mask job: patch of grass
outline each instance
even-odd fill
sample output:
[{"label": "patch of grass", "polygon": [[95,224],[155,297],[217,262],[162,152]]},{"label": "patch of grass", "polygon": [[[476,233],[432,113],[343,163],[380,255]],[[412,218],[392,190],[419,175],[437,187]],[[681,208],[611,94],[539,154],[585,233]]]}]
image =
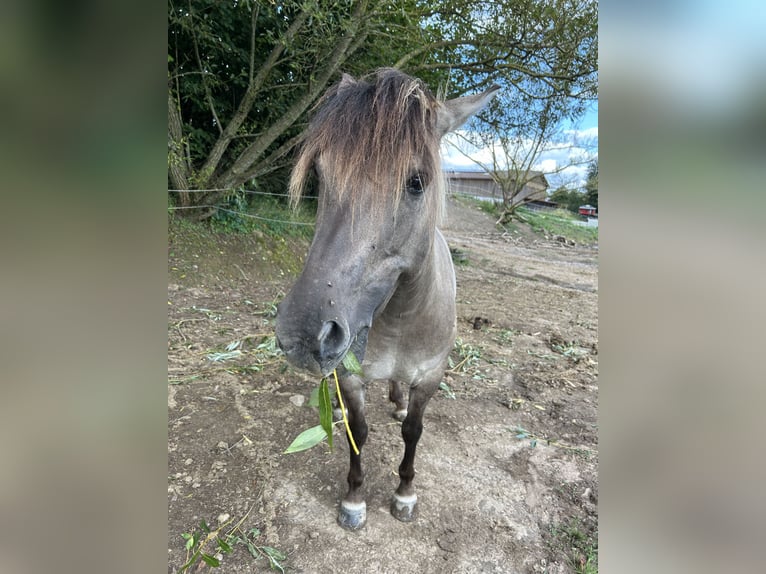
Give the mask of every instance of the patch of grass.
[{"label": "patch of grass", "polygon": [[497,220],[502,212],[502,203],[489,200],[482,200],[470,195],[456,194],[452,196],[454,200],[466,206],[475,207],[484,212],[492,216]]},{"label": "patch of grass", "polygon": [[451,257],[453,262],[456,266],[467,266],[469,263],[469,259],[467,253],[457,248],[450,248]]},{"label": "patch of grass", "polygon": [[[582,244],[593,244],[598,242],[598,227],[586,227],[578,224],[581,220],[579,216],[565,209],[558,209],[551,211],[536,211],[522,205],[515,210],[511,220],[499,226],[508,232],[518,232],[520,223],[526,224],[535,232],[550,235],[559,235],[571,241]],[[481,210],[497,219],[503,214],[504,208],[502,203],[478,199],[466,196],[454,196],[462,203],[475,206]]]},{"label": "patch of grass", "polygon": [[[168,220],[168,270],[171,281],[187,285],[197,285],[220,280],[249,281],[253,273],[262,278],[272,279],[299,274],[303,265],[303,258],[313,231],[313,225],[297,226],[260,220],[239,215],[240,226],[213,221],[194,222],[172,213]],[[313,216],[299,211],[294,213],[283,207],[272,215],[313,221]],[[284,230],[284,236],[277,235]]]},{"label": "patch of grass", "polygon": [[598,537],[597,532],[589,532],[578,519],[573,518],[569,523],[552,527],[550,544],[551,548],[555,553],[564,555],[569,566],[577,574],[598,574]]},{"label": "patch of grass", "polygon": [[598,228],[579,225],[580,217],[566,210],[558,209],[551,211],[535,211],[522,206],[515,211],[514,216],[521,221],[530,225],[533,230],[539,233],[545,233],[549,235],[558,235],[581,244],[592,244],[598,242]]},{"label": "patch of grass", "polygon": [[481,210],[495,217],[499,217],[501,211],[500,206],[503,205],[493,201],[481,200],[476,200],[476,203]]},{"label": "patch of grass", "polygon": [[312,237],[314,228],[316,207],[313,202],[305,201],[294,210],[287,205],[284,200],[274,196],[256,195],[247,196],[242,193],[234,193],[210,219],[211,228],[215,231],[229,233],[250,233],[258,231],[272,237],[294,237],[308,239]]}]

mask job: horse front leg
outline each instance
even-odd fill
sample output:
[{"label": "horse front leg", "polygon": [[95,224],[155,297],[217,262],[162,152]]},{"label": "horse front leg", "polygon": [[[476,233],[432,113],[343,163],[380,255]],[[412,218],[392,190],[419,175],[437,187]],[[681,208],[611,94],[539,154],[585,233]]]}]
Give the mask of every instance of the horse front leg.
[{"label": "horse front leg", "polygon": [[347,410],[348,422],[355,442],[360,454],[355,453],[349,438],[350,466],[347,479],[348,485],[348,491],[345,497],[341,502],[338,517],[338,523],[344,528],[351,530],[358,530],[366,524],[366,506],[361,489],[364,479],[364,474],[361,463],[361,452],[368,436],[368,428],[364,414],[364,387],[362,379],[355,375],[349,375],[340,381],[342,397]]},{"label": "horse front leg", "polygon": [[423,416],[426,405],[436,389],[436,385],[423,383],[410,389],[408,409],[402,425],[402,435],[405,445],[404,457],[399,467],[400,484],[394,494],[391,506],[391,512],[394,517],[403,522],[409,522],[415,519],[416,515],[417,496],[413,484],[415,474],[414,463],[417,445],[423,430]]}]

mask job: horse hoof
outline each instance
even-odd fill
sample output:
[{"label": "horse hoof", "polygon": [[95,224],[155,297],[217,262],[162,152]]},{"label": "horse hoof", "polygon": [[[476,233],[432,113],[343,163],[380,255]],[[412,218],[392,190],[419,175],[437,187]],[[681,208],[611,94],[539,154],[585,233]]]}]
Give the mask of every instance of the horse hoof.
[{"label": "horse hoof", "polygon": [[357,503],[353,503],[342,501],[340,507],[338,518],[339,525],[345,529],[354,531],[362,528],[366,522],[366,502]]},{"label": "horse hoof", "polygon": [[416,518],[417,504],[417,495],[415,494],[408,496],[401,496],[394,493],[391,505],[391,514],[397,519],[403,522],[411,522]]},{"label": "horse hoof", "polygon": [[397,410],[392,412],[392,417],[397,420],[401,422],[406,418],[408,412],[405,408],[401,410]]}]

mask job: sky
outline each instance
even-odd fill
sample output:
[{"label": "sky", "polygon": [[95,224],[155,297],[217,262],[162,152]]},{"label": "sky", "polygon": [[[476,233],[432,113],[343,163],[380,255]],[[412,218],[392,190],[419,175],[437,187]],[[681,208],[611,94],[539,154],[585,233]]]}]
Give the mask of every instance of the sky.
[{"label": "sky", "polygon": [[[532,169],[545,173],[548,180],[551,192],[561,185],[566,185],[571,188],[580,189],[584,188],[588,167],[588,160],[598,156],[598,103],[596,102],[577,122],[563,126],[564,140],[555,143],[550,141],[534,163]],[[482,170],[476,161],[488,165],[492,165],[490,148],[477,149],[471,146],[458,133],[445,136],[442,145],[442,161],[444,170]]]}]

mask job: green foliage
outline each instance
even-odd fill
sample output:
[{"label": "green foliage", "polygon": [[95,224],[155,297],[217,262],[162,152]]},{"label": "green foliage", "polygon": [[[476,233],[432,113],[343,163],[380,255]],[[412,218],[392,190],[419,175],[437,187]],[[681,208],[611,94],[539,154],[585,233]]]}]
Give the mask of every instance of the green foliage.
[{"label": "green foliage", "polygon": [[494,201],[479,200],[478,203],[479,208],[486,213],[496,217],[500,215],[502,205]]},{"label": "green foliage", "polygon": [[[450,372],[457,373],[466,373],[468,369],[477,367],[478,363],[482,356],[482,350],[464,341],[460,338],[456,338],[453,353],[448,358],[448,364]],[[454,359],[453,354],[457,356]]]},{"label": "green foliage", "polygon": [[598,160],[596,159],[590,163],[587,175],[584,195],[586,203],[597,208],[598,208]]},{"label": "green foliage", "polygon": [[309,239],[313,236],[316,204],[310,201],[303,202],[297,209],[291,209],[284,199],[272,196],[247,193],[239,190],[226,197],[210,220],[211,227],[214,231],[228,233],[251,233],[256,230],[272,237],[296,237]]},{"label": "green foliage", "polygon": [[[336,388],[331,390],[326,378],[322,378],[318,389],[312,392],[309,402],[309,406],[318,407],[319,411],[320,424],[303,431],[297,436],[284,452],[285,455],[309,449],[327,439],[331,452],[333,447],[333,416],[332,397],[340,391]],[[347,371],[354,374],[363,375],[362,368],[357,358],[352,351],[348,351],[342,362]],[[353,438],[344,412],[343,420],[348,435],[354,445]],[[333,376],[337,387],[339,383],[335,372]],[[341,396],[339,401],[343,410]]]},{"label": "green foliage", "polygon": [[282,563],[287,559],[287,555],[279,550],[269,546],[256,545],[255,541],[261,534],[260,530],[256,528],[251,528],[246,534],[237,528],[234,533],[229,535],[228,541],[230,545],[239,544],[244,545],[252,557],[257,559],[264,557],[268,560],[270,569],[280,572],[284,574],[285,568]]},{"label": "green foliage", "polygon": [[459,266],[466,266],[469,264],[469,260],[468,256],[466,252],[462,250],[457,248],[451,247],[450,250],[451,258],[454,265]]},{"label": "green foliage", "polygon": [[187,562],[179,569],[179,573],[188,572],[193,565],[201,561],[213,568],[221,567],[221,560],[218,556],[232,553],[237,544],[246,546],[252,557],[257,559],[267,557],[271,569],[284,573],[284,567],[282,563],[287,557],[284,553],[272,547],[256,545],[255,540],[262,534],[258,528],[252,528],[246,533],[242,531],[238,525],[233,528],[225,536],[222,532],[225,526],[229,524],[230,520],[223,524],[215,530],[211,529],[204,519],[199,523],[199,530],[181,533],[187,553]]},{"label": "green foliage", "polygon": [[248,220],[246,216],[247,210],[247,199],[246,194],[241,191],[235,191],[221,201],[218,206],[220,209],[215,212],[210,221],[213,228],[218,231],[246,233],[254,230],[254,222]]},{"label": "green foliage", "polygon": [[577,214],[580,206],[588,202],[584,193],[561,186],[550,195],[550,201],[556,202],[557,204],[573,213]]},{"label": "green foliage", "polygon": [[[504,128],[524,125],[526,131],[541,129],[541,108],[548,123],[581,114],[584,103],[597,97],[597,2],[593,0],[556,0],[555,5],[546,0],[520,0],[480,3],[458,0],[436,3],[409,0],[353,2],[338,0],[311,0],[220,2],[194,0],[168,4],[168,57],[169,155],[169,183],[173,189],[206,189],[178,199],[191,205],[215,205],[236,188],[255,181],[261,190],[282,193],[291,156],[312,105],[343,71],[359,77],[383,66],[393,65],[424,80],[429,86],[451,98],[498,81],[505,90],[487,116],[503,120]],[[183,210],[190,217],[208,218],[213,211]],[[245,224],[223,218],[222,224],[237,228]]]}]

